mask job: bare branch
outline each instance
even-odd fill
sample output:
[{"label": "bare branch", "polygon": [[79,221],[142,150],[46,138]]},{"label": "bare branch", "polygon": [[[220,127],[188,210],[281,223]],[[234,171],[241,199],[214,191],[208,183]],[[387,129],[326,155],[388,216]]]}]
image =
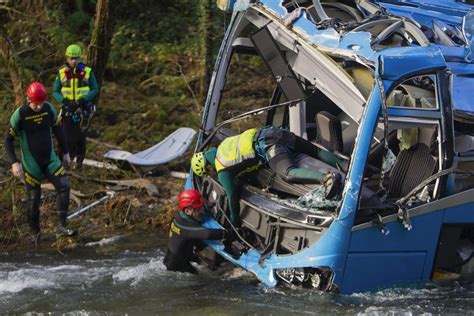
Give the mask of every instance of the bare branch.
[{"label": "bare branch", "polygon": [[14,52],[11,57],[14,58],[22,54],[27,52],[32,51],[38,48],[40,46],[39,44],[33,47],[29,48],[28,48],[18,52]]},{"label": "bare branch", "polygon": [[186,77],[183,71],[181,64],[179,62],[175,62],[178,67],[181,75],[187,87],[191,94],[196,107],[196,110],[199,114],[200,110],[199,102],[195,94]]},{"label": "bare branch", "polygon": [[28,17],[33,18],[35,18],[41,15],[42,14],[33,15],[20,11],[4,5],[0,5],[0,10],[8,11],[9,12],[14,13]]},{"label": "bare branch", "polygon": [[0,34],[0,58],[3,59],[3,63],[8,70],[13,87],[15,98],[15,105],[19,105],[22,101],[23,97],[23,81],[20,76],[18,66],[15,61],[16,60],[12,57],[14,54],[14,50],[11,42],[7,35],[3,34]]}]

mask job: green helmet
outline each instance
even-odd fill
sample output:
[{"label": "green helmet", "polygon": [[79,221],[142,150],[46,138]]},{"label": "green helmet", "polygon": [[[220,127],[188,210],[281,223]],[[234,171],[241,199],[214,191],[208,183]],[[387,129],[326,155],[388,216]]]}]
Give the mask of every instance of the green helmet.
[{"label": "green helmet", "polygon": [[193,171],[197,176],[202,177],[206,172],[205,168],[206,164],[205,158],[203,152],[199,152],[195,154],[194,154],[191,160],[191,166]]},{"label": "green helmet", "polygon": [[80,46],[76,44],[72,44],[67,47],[65,55],[68,57],[81,57],[82,53]]}]

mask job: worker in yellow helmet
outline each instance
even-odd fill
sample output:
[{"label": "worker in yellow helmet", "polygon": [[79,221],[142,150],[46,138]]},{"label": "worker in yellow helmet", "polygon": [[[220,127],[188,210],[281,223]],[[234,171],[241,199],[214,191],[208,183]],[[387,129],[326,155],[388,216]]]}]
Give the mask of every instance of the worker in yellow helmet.
[{"label": "worker in yellow helmet", "polygon": [[75,43],[67,47],[65,54],[66,64],[60,68],[56,77],[53,88],[53,97],[62,104],[61,115],[63,128],[67,143],[70,150],[71,159],[75,159],[77,168],[81,166],[86,153],[86,136],[83,127],[89,120],[95,111],[95,106],[92,102],[98,93],[99,89],[98,84],[92,69],[84,64],[81,59],[82,53],[81,47]]},{"label": "worker in yellow helmet", "polygon": [[217,148],[212,147],[205,152],[199,152],[194,155],[191,161],[192,170],[198,176],[206,175],[206,170],[209,166],[216,170],[219,182],[223,187],[229,201],[230,219],[235,224],[239,224],[239,195],[235,183],[235,178],[241,173],[255,169],[261,163],[265,163],[277,174],[288,182],[298,183],[322,183],[325,189],[326,198],[330,199],[338,195],[342,186],[342,176],[336,172],[323,173],[315,169],[296,167],[291,158],[291,153],[302,153],[325,162],[335,167],[341,163],[335,156],[328,152],[322,154],[320,149],[310,142],[286,130],[270,127],[260,129],[250,129],[238,135],[226,138]]}]

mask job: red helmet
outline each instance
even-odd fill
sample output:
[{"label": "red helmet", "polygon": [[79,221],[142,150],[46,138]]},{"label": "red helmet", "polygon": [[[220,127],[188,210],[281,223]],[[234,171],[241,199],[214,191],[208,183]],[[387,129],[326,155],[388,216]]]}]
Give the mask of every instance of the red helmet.
[{"label": "red helmet", "polygon": [[46,91],[44,85],[39,82],[33,82],[28,86],[26,90],[27,100],[30,103],[41,103],[45,101],[46,101]]},{"label": "red helmet", "polygon": [[179,201],[178,209],[181,210],[187,207],[197,208],[202,206],[204,203],[202,196],[199,191],[192,189],[188,189],[190,190],[185,190],[181,192],[178,196],[178,203]]}]

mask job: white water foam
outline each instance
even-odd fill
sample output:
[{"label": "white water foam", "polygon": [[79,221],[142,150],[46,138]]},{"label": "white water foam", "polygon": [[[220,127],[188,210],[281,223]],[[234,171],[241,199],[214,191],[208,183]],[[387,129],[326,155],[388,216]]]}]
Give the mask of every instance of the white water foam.
[{"label": "white water foam", "polygon": [[398,302],[429,298],[431,299],[442,298],[446,295],[442,289],[436,288],[431,289],[425,288],[418,289],[414,288],[394,288],[390,289],[387,289],[375,292],[355,293],[351,295],[351,297],[379,303]]},{"label": "white water foam", "polygon": [[128,267],[123,269],[117,273],[113,274],[112,277],[115,282],[119,282],[132,281],[130,285],[135,286],[142,281],[150,278],[161,272],[166,271],[166,268],[162,262],[162,257],[157,259],[151,259],[148,263],[140,264],[136,266],[132,267]]},{"label": "white water foam", "polygon": [[[388,309],[383,307],[369,306],[370,307],[366,308],[364,312],[360,312],[356,314],[359,316],[383,316],[387,315],[400,316],[411,316],[414,314],[412,311],[401,309],[394,309],[386,310]],[[421,315],[425,315],[427,316],[432,314],[424,313],[419,314]],[[416,311],[415,313],[417,314],[420,312]]]},{"label": "white water foam", "polygon": [[20,269],[20,270],[9,272],[4,272],[0,273],[0,294],[11,293],[17,293],[29,288],[32,289],[41,289],[54,288],[58,286],[55,281],[43,276],[42,271],[38,269]]},{"label": "white water foam", "polygon": [[89,287],[105,278],[110,276],[121,269],[121,267],[101,267],[98,262],[98,268],[90,268],[85,266],[77,265],[43,266],[15,267],[10,266],[8,270],[4,272],[0,271],[0,294],[7,293],[17,293],[27,289],[56,289],[74,286],[85,286]]}]

